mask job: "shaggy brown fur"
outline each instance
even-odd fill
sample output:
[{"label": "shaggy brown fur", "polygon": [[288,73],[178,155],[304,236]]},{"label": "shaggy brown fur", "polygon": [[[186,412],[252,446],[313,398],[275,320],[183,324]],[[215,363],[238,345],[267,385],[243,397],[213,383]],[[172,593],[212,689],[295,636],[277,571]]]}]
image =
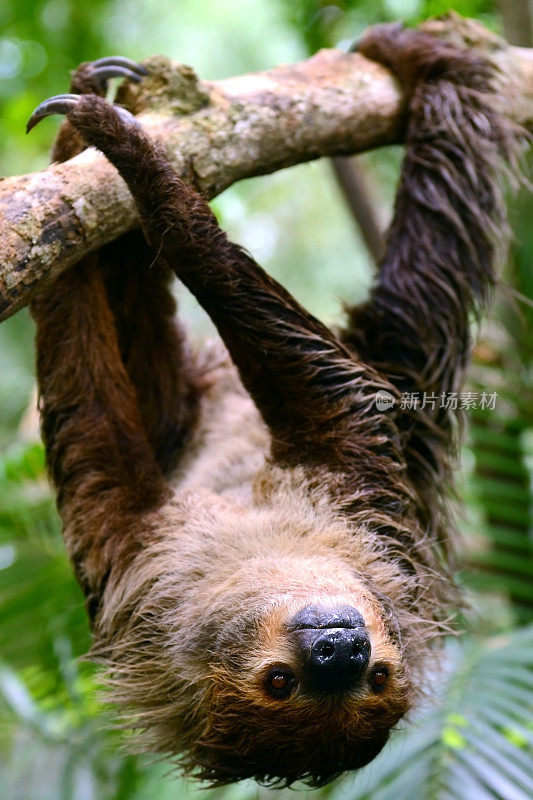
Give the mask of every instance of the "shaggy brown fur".
[{"label": "shaggy brown fur", "polygon": [[[105,102],[86,65],[76,75],[73,91],[86,93],[73,103],[55,150],[55,158],[67,159],[85,142],[100,148],[121,173],[135,198],[148,245],[134,232],[85,260],[35,303],[43,434],[71,557],[88,602],[97,656],[107,663],[114,699],[125,708],[148,749],[176,754],[187,771],[217,784],[252,776],[263,782],[324,784],[342,771],[363,766],[377,754],[419,690],[430,643],[444,628],[455,595],[444,565],[451,529],[445,506],[450,456],[457,446],[454,414],[441,408],[377,410],[376,392],[457,392],[469,352],[469,316],[484,300],[493,279],[498,246],[506,231],[499,186],[501,159],[511,160],[516,137],[507,122],[494,110],[491,67],[476,55],[417,32],[389,26],[370,30],[358,49],[394,70],[406,93],[406,151],[387,251],[369,302],[351,310],[348,328],[338,337],[307,312],[221,231],[206,202],[174,173],[160,147]],[[346,606],[361,613],[371,653],[363,675],[349,686],[317,690],[306,677],[299,627],[294,623],[302,609],[317,608],[332,619]],[[166,285],[170,269],[187,285],[215,322],[225,345],[194,361],[173,318],[174,305]]]}]

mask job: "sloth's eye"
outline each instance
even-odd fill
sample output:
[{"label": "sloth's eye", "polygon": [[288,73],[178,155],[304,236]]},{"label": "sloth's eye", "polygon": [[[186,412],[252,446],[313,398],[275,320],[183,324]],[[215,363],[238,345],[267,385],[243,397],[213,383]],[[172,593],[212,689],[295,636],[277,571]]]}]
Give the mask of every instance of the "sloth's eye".
[{"label": "sloth's eye", "polygon": [[377,691],[381,691],[386,685],[389,673],[387,668],[383,666],[375,667],[370,676],[370,680],[372,688]]},{"label": "sloth's eye", "polygon": [[278,699],[284,699],[288,697],[292,691],[295,685],[295,676],[291,671],[285,668],[274,668],[268,674],[266,680],[267,691],[274,697]]}]

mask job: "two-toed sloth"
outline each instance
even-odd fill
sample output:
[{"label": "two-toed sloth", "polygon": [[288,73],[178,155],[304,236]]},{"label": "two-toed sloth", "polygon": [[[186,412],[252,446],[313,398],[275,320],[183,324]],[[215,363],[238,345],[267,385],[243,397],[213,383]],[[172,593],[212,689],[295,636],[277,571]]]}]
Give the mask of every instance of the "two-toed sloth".
[{"label": "two-toed sloth", "polygon": [[[500,189],[502,161],[512,161],[517,137],[494,103],[493,70],[480,56],[416,31],[381,25],[367,33],[358,51],[392,69],[405,92],[405,156],[385,254],[369,301],[350,310],[345,328],[335,334],[305,310],[242,249],[229,241],[201,196],[176,175],[160,146],[146,135],[129,113],[103,100],[106,78],[118,74],[137,80],[143,70],[120,58],[83,65],[73,78],[72,93],[43,102],[28,125],[53,112],[68,116],[53,152],[62,161],[93,144],[117,167],[135,199],[143,230],[130,233],[83,260],[35,302],[42,429],[70,556],[88,603],[96,656],[107,664],[113,696],[150,750],[175,754],[187,772],[217,784],[252,776],[266,782],[321,784],[374,758],[424,685],[424,669],[433,639],[445,629],[455,591],[446,570],[451,524],[446,508],[451,456],[457,448],[457,419],[450,403],[439,401],[460,388],[470,348],[469,319],[487,297],[506,227]],[[217,327],[224,345],[194,357],[174,316],[175,305],[167,285],[173,272],[191,290]],[[425,393],[427,402],[414,409],[399,401],[403,393]],[[389,392],[395,403],[375,403],[379,392]]]}]

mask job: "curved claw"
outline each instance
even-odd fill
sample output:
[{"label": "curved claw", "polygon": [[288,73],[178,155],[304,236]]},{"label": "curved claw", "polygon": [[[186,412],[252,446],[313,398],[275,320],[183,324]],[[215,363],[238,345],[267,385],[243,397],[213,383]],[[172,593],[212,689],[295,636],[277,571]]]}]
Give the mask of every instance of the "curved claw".
[{"label": "curved claw", "polygon": [[113,108],[120,117],[124,123],[135,126],[140,129],[141,126],[137,119],[133,114],[123,107],[119,105],[113,105]]},{"label": "curved claw", "polygon": [[121,77],[125,78],[132,82],[138,83],[142,81],[143,75],[133,71],[130,68],[118,65],[104,65],[91,69],[91,75],[96,78],[102,84],[110,78]]},{"label": "curved claw", "polygon": [[[45,117],[55,114],[64,114],[68,115],[86,95],[70,94],[64,94],[51,97],[41,103],[34,111],[27,123],[26,128],[27,133]],[[135,116],[126,109],[118,105],[113,105],[112,108],[125,124],[141,127]]]},{"label": "curved claw", "polygon": [[26,127],[26,134],[45,117],[55,114],[68,114],[76,105],[79,101],[81,96],[76,94],[61,94],[49,98],[41,103],[34,111],[28,121]]},{"label": "curved claw", "polygon": [[125,57],[119,56],[111,56],[98,59],[92,62],[92,67],[98,69],[101,67],[114,67],[123,68],[132,72],[139,76],[144,76],[148,75],[148,71],[141,65]]},{"label": "curved claw", "polygon": [[80,94],[90,94],[95,93],[103,96],[107,90],[108,80],[112,78],[122,78],[138,84],[148,73],[144,67],[126,58],[119,56],[112,56],[99,59],[92,62],[83,62],[72,75],[71,91]]}]

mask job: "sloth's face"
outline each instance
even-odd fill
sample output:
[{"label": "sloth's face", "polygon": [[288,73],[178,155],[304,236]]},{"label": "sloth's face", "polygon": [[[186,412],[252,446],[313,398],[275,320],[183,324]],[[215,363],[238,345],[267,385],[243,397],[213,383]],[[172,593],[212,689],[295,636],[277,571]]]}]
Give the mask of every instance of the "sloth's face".
[{"label": "sloth's face", "polygon": [[267,652],[263,652],[261,660],[254,671],[258,689],[262,686],[267,697],[275,701],[301,701],[334,698],[345,701],[349,698],[362,702],[388,696],[405,683],[401,654],[383,625],[380,617],[373,613],[367,603],[364,616],[359,609],[351,605],[313,603],[299,610],[287,619],[285,613],[273,613],[265,627],[264,635]]},{"label": "sloth's face", "polygon": [[390,624],[369,592],[359,595],[357,606],[347,603],[345,596],[329,598],[325,601],[318,598],[303,606],[297,603],[279,604],[246,634],[243,628],[235,639],[235,646],[227,648],[232,655],[217,673],[205,735],[200,743],[200,758],[208,767],[204,776],[222,782],[248,777],[268,782],[290,783],[302,778],[312,785],[323,785],[343,771],[359,768],[373,759],[385,744],[391,728],[409,708],[411,692],[400,647],[390,629]]}]

